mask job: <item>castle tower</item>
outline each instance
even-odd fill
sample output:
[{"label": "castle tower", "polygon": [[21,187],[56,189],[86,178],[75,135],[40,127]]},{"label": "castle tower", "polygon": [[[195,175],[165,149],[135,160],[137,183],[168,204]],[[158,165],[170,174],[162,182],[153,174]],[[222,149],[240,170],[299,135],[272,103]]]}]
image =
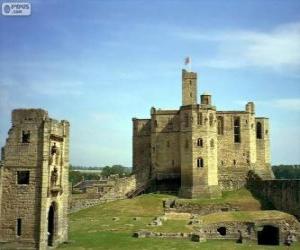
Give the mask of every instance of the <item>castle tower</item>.
[{"label": "castle tower", "polygon": [[[216,108],[211,105],[211,96],[207,94],[201,96],[201,104],[197,105],[195,97],[190,103],[186,102],[189,96],[187,93],[191,89],[196,91],[196,87],[193,87],[193,81],[188,91],[188,77],[196,76],[196,73],[188,72],[183,71],[183,86],[187,86],[183,90],[183,104],[186,103],[180,109],[180,147],[181,169],[181,183],[180,196],[187,198],[214,197],[220,196],[221,194],[218,184],[217,149],[217,133]],[[192,91],[192,93],[197,94]]]},{"label": "castle tower", "polygon": [[68,236],[68,222],[67,218],[68,210],[68,201],[69,189],[68,182],[69,160],[69,123],[66,121],[59,121],[49,118],[46,111],[39,109],[17,109],[12,112],[12,126],[8,133],[8,137],[5,145],[2,151],[1,184],[0,195],[1,199],[0,210],[0,249],[4,243],[3,249],[46,249],[50,246],[55,246],[62,242],[66,241]]},{"label": "castle tower", "polygon": [[193,104],[197,104],[197,73],[193,72],[187,72],[184,68],[182,71],[182,106],[190,105]]}]

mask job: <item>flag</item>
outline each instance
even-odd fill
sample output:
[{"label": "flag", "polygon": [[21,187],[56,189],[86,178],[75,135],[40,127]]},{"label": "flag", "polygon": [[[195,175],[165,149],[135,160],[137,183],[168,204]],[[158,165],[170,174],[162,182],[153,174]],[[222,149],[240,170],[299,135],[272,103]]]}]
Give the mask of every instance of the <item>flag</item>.
[{"label": "flag", "polygon": [[185,60],[185,65],[188,65],[189,64],[191,60],[190,61],[190,57],[186,57]]}]

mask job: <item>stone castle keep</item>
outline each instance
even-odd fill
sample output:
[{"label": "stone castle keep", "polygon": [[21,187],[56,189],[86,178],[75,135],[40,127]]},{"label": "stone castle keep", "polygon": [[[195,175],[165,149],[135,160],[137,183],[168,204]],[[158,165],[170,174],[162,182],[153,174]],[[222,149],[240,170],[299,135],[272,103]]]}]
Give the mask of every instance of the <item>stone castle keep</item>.
[{"label": "stone castle keep", "polygon": [[46,249],[50,246],[55,246],[62,242],[66,241],[68,236],[68,206],[69,184],[68,180],[69,168],[69,123],[66,121],[59,121],[49,118],[46,111],[39,109],[17,109],[12,112],[12,126],[8,133],[6,144],[2,149],[1,159],[2,161],[2,167],[0,167],[0,241],[2,249],[14,249],[20,247],[28,249]]},{"label": "stone castle keep", "polygon": [[188,198],[220,196],[220,190],[233,190],[245,185],[247,173],[252,169],[264,179],[273,178],[270,163],[269,118],[255,117],[255,107],[253,102],[248,102],[244,111],[218,111],[212,103],[212,96],[206,93],[201,96],[200,105],[197,100],[197,73],[182,70],[182,106],[177,110],[164,110],[151,108],[151,119],[139,119],[133,118],[133,170],[141,184],[151,181],[158,189],[177,189],[180,196]]}]

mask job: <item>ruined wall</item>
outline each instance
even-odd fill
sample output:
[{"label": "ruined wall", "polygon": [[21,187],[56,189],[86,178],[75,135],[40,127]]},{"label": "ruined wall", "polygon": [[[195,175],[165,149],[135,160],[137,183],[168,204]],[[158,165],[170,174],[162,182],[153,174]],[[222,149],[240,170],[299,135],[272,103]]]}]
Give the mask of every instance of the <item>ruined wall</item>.
[{"label": "ruined wall", "polygon": [[94,193],[94,197],[92,197],[90,193],[87,197],[85,194],[79,195],[73,195],[70,202],[69,207],[70,205],[70,213],[72,213],[89,207],[107,202],[116,200],[121,199],[126,199],[127,197],[126,195],[131,192],[137,188],[137,182],[136,177],[137,176],[133,175],[129,177],[119,178],[114,181],[114,184],[111,189],[106,192],[107,193],[99,194],[98,192]]},{"label": "ruined wall", "polygon": [[300,220],[300,179],[282,180],[263,180],[257,175],[253,173],[249,173],[248,177],[247,186],[251,191],[256,196],[267,200],[272,203],[273,206],[277,209],[291,214],[295,216]]}]

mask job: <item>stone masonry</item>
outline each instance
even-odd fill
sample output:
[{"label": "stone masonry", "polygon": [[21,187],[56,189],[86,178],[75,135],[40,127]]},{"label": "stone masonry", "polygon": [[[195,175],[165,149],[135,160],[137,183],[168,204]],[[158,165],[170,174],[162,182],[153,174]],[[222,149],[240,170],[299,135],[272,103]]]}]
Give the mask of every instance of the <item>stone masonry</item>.
[{"label": "stone masonry", "polygon": [[0,249],[46,249],[50,246],[55,246],[68,239],[68,207],[69,185],[68,181],[69,163],[69,123],[66,121],[59,121],[49,118],[47,112],[41,109],[18,109],[12,111],[12,126],[9,131],[6,143],[2,150],[2,165],[0,169]]},{"label": "stone masonry", "polygon": [[178,189],[181,196],[186,198],[205,197],[214,197],[220,195],[220,190],[235,190],[245,185],[248,171],[253,170],[263,178],[272,179],[273,175],[270,164],[270,150],[268,118],[260,117],[255,117],[255,106],[253,102],[248,102],[244,111],[219,111],[212,103],[212,96],[207,93],[201,95],[200,105],[197,100],[197,73],[182,70],[182,106],[177,110],[164,110],[151,108],[151,119],[141,119],[133,118],[133,170],[137,177],[138,184],[152,180],[152,183],[179,183]]}]

